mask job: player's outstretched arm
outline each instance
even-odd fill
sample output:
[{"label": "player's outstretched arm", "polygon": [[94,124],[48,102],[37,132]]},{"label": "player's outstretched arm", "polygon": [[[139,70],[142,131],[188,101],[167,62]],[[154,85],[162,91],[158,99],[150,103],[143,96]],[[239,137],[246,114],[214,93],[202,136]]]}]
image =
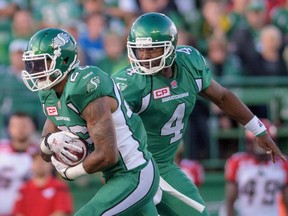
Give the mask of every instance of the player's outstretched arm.
[{"label": "player's outstretched arm", "polygon": [[222,86],[213,79],[210,86],[199,94],[217,105],[226,115],[235,120],[239,123],[243,125],[247,129],[254,133],[258,137],[257,142],[267,153],[271,153],[272,160],[275,161],[275,156],[279,157],[286,162],[286,158],[274,142],[266,132],[265,127],[260,121],[241,100],[237,97],[230,91]]}]

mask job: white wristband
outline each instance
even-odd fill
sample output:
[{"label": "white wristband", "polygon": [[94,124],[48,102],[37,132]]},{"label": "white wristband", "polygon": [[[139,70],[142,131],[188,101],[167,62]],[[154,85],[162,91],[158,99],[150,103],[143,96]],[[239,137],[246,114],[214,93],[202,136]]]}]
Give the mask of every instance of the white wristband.
[{"label": "white wristband", "polygon": [[85,170],[83,166],[83,162],[73,167],[69,167],[66,171],[65,174],[68,179],[73,180],[81,176],[88,174]]},{"label": "white wristband", "polygon": [[50,150],[45,144],[45,138],[43,138],[40,144],[40,148],[42,152],[48,155],[52,155],[52,151],[50,151]]},{"label": "white wristband", "polygon": [[244,126],[245,128],[246,129],[252,132],[255,136],[259,135],[267,130],[266,129],[266,128],[264,124],[259,120],[257,116],[255,116]]}]

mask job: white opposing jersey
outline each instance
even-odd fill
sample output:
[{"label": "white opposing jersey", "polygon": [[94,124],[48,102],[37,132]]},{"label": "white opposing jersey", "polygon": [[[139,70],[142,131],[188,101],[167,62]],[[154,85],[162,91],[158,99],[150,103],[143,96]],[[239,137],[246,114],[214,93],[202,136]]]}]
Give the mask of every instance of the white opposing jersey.
[{"label": "white opposing jersey", "polygon": [[14,151],[11,146],[7,143],[0,140],[0,215],[12,215],[13,206],[16,199],[18,193],[17,193],[19,189],[22,184],[30,175],[32,160],[31,156],[28,153],[24,152],[19,153]]},{"label": "white opposing jersey", "polygon": [[239,216],[279,216],[279,205],[277,199],[278,196],[281,191],[282,187],[288,184],[288,165],[280,160],[275,163],[271,160],[264,162],[260,162],[252,155],[245,153],[237,153],[227,160],[225,174],[227,181],[234,182],[238,185],[238,196],[235,204],[235,208],[237,211]]}]

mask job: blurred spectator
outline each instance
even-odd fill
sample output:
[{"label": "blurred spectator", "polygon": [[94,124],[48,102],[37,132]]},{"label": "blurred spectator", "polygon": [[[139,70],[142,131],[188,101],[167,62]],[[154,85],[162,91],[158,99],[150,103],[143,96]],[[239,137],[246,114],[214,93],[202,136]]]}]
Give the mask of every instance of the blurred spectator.
[{"label": "blurred spectator", "polygon": [[126,52],[125,41],[122,36],[121,36],[114,32],[108,32],[105,34],[104,41],[105,57],[101,60],[99,62],[97,66],[99,66],[102,70],[110,75],[126,66],[129,63],[126,56]]},{"label": "blurred spectator", "polygon": [[208,46],[207,41],[209,37],[214,36],[222,36],[226,34],[230,27],[229,20],[225,10],[225,6],[223,2],[215,0],[206,0],[204,3],[202,10],[202,15],[199,19],[197,24],[197,31],[196,35],[197,43],[196,47],[199,51],[205,55],[207,55],[207,48]]},{"label": "blurred spectator", "polygon": [[24,68],[24,64],[22,60],[22,54],[26,48],[28,41],[21,39],[17,39],[12,41],[9,47],[9,55],[11,64],[3,70],[0,74],[0,88],[1,92],[0,97],[0,107],[1,115],[4,116],[4,121],[14,112],[21,111],[26,112],[32,116],[34,120],[38,127],[43,125],[45,117],[42,111],[38,97],[38,95],[28,90],[26,86],[25,86],[21,77],[21,72]]},{"label": "blurred spectator", "polygon": [[16,216],[53,216],[65,216],[72,215],[73,211],[72,194],[71,196],[70,191],[68,185],[62,180],[57,179],[53,174],[53,165],[43,160],[41,156],[40,151],[33,154],[32,169],[32,178],[28,181],[23,184],[18,193],[17,199],[14,208],[13,215]]},{"label": "blurred spectator", "polygon": [[12,23],[12,19],[16,11],[21,8],[27,8],[27,1],[25,0],[20,1],[18,0],[0,0],[0,51],[0,65],[8,65],[9,63],[9,59],[7,55],[8,51],[9,43],[11,40],[12,34],[11,29]]},{"label": "blurred spectator", "polygon": [[[179,12],[184,18],[186,21],[188,23],[192,25],[198,17],[199,15],[199,11],[197,7],[196,2],[195,0],[174,0],[175,4],[176,5]],[[191,31],[191,28],[190,29]]]},{"label": "blurred spectator", "polygon": [[168,0],[139,0],[138,3],[139,9],[139,13],[155,12],[159,12],[164,14],[171,18],[172,22],[173,21],[179,30],[179,28],[185,29],[189,28],[184,18],[180,12],[179,12],[177,7],[174,1]]},{"label": "blurred spectator", "polygon": [[30,37],[34,34],[35,30],[37,30],[37,26],[35,21],[33,18],[32,13],[28,10],[19,10],[17,11],[16,11],[13,17],[12,26],[12,33],[13,39],[24,39],[28,41]]},{"label": "blurred spectator", "polygon": [[52,27],[57,27],[67,22],[67,20],[71,20],[80,19],[81,15],[81,11],[79,5],[78,0],[30,0],[31,7],[33,14],[34,19],[38,22],[39,26],[39,28]]},{"label": "blurred spectator", "polygon": [[[259,73],[259,53],[261,49],[260,34],[262,29],[265,25],[265,15],[266,11],[265,2],[261,0],[262,1],[256,0],[250,0],[246,7],[246,11],[245,16],[248,24],[239,27],[234,33],[230,40],[230,44],[231,52],[235,53],[240,59],[241,64],[243,68],[243,76],[251,76],[255,75]],[[249,106],[253,113],[262,118],[267,118],[268,116],[267,106],[257,105],[255,106]]]},{"label": "blurred spectator", "polygon": [[[287,76],[288,74],[287,65],[283,57],[282,48],[281,50],[282,44],[282,37],[281,33],[278,28],[272,25],[267,25],[261,29],[259,37],[260,48],[256,55],[254,60],[249,67],[252,68],[253,66],[253,73],[246,75],[255,76],[271,76],[269,77],[278,76]],[[250,107],[259,117],[266,118],[269,116],[269,107],[266,102],[263,105],[261,104],[250,106]]]},{"label": "blurred spectator", "polygon": [[[227,216],[231,216],[236,215],[234,211],[236,210],[238,216],[279,216],[279,210],[278,197],[281,192],[283,196],[287,207],[288,203],[288,164],[278,159],[275,164],[271,159],[271,155],[267,153],[257,145],[256,138],[252,133],[247,131],[246,134],[246,144],[247,152],[236,153],[230,157],[227,161],[225,169],[226,187],[226,210]],[[270,121],[266,119],[262,119],[263,124],[266,126],[268,132],[272,138],[276,139],[276,127],[270,123]]]},{"label": "blurred spectator", "polygon": [[228,40],[234,32],[234,31],[241,26],[243,26],[246,22],[245,14],[247,5],[250,0],[231,0],[230,3],[231,4],[227,4],[228,8],[229,25],[229,29],[227,33]]},{"label": "blurred spectator", "polygon": [[124,19],[132,13],[133,14],[137,11],[138,7],[136,1],[132,0],[84,0],[79,1],[81,2],[83,9],[82,13],[84,14],[88,14],[94,12],[101,12],[112,17],[117,18]]},{"label": "blurred spectator", "polygon": [[282,44],[282,35],[279,29],[276,27],[272,25],[268,25],[263,28],[260,33],[260,39],[261,47],[258,61],[254,63],[256,63],[257,70],[254,71],[256,72],[250,75],[257,76],[287,76],[288,74],[287,66],[283,57],[283,53],[281,52]]},{"label": "blurred spectator", "polygon": [[199,187],[200,185],[204,183],[205,175],[204,167],[196,160],[191,160],[186,158],[185,159],[183,155],[184,153],[184,148],[185,148],[183,143],[181,143],[175,156],[175,162],[180,168],[195,185]]},{"label": "blurred spectator", "polygon": [[224,35],[220,36],[211,36],[208,40],[208,53],[206,59],[208,65],[215,79],[225,79],[234,78],[242,75],[243,71],[240,60],[237,56],[230,52],[229,51],[228,46],[228,42]]},{"label": "blurred spectator", "polygon": [[[28,44],[28,40],[34,32],[35,28],[35,24],[31,14],[28,10],[24,9],[19,9],[14,12],[12,18],[11,16],[11,21],[10,26],[8,31],[7,35],[3,29],[2,31],[0,26],[0,30],[1,31],[0,38],[0,63],[4,66],[10,65],[10,61],[8,53],[9,53],[9,46],[12,41],[17,38],[18,39],[26,39]],[[3,40],[3,46],[1,40],[2,37],[5,37],[5,40]]]},{"label": "blurred spectator", "polygon": [[82,32],[79,36],[78,44],[80,45],[83,51],[85,63],[91,65],[97,65],[101,59],[105,58],[104,41],[104,36],[106,29],[106,20],[104,15],[100,12],[93,12],[91,13],[86,15],[84,19],[85,19],[85,31]]},{"label": "blurred spectator", "polygon": [[285,2],[288,2],[285,0],[265,0],[266,4],[266,9],[267,7],[266,14],[266,22],[267,24],[271,22],[271,15],[276,7],[277,8],[285,7]]},{"label": "blurred spectator", "polygon": [[9,60],[7,56],[8,48],[8,44],[11,37],[11,28],[12,18],[14,14],[17,9],[17,4],[12,2],[8,4],[8,0],[5,1],[0,1],[0,32],[1,30],[0,39],[0,64],[3,65],[7,65],[9,62]]},{"label": "blurred spectator", "polygon": [[242,26],[235,30],[234,34],[231,39],[232,46],[233,50],[232,50],[235,54],[239,56],[242,65],[247,75],[252,75],[256,73],[258,69],[257,64],[258,53],[260,49],[260,33],[261,29],[265,26],[265,6],[264,1],[251,0],[249,4],[247,5],[246,12],[245,16],[247,20],[247,25]]},{"label": "blurred spectator", "polygon": [[130,29],[133,23],[138,17],[137,13],[133,14],[131,12],[131,15],[124,20],[125,29],[123,30],[123,34],[124,38],[128,39],[127,38],[129,34]]},{"label": "blurred spectator", "polygon": [[5,140],[0,140],[0,207],[0,216],[4,215],[7,216],[12,215],[13,206],[17,196],[17,192],[22,184],[30,177],[31,166],[32,160],[31,155],[35,149],[34,141],[35,135],[35,126],[30,116],[25,113],[19,113],[14,113],[9,119],[8,129],[9,139]]},{"label": "blurred spectator", "polygon": [[5,27],[5,23],[7,25],[9,25],[9,22],[16,10],[19,8],[18,1],[1,0],[0,3],[0,14],[1,28]]},{"label": "blurred spectator", "polygon": [[82,15],[90,14],[96,12],[100,13],[104,11],[105,9],[105,1],[103,0],[82,0],[80,1],[82,8]]},{"label": "blurred spectator", "polygon": [[288,43],[288,24],[287,26],[288,20],[288,0],[285,0],[285,4],[281,7],[277,7],[272,10],[270,14],[271,19],[271,23],[278,27],[281,31],[284,36],[284,39],[285,43]]},{"label": "blurred spectator", "polygon": [[90,14],[97,13],[101,13],[105,19],[105,28],[112,31],[116,32],[119,34],[123,34],[125,31],[125,24],[126,20],[130,18],[130,16],[133,16],[136,10],[135,5],[136,7],[136,5],[135,1],[129,0],[111,0],[107,1],[103,0],[81,0],[81,2],[83,9],[82,14],[84,17]]},{"label": "blurred spectator", "polygon": [[189,32],[184,29],[179,29],[178,32],[178,40],[177,44],[180,45],[184,45],[188,44],[194,47],[195,47],[195,39],[190,32]]},{"label": "blurred spectator", "polygon": [[115,18],[119,18],[122,20],[130,19],[129,18],[130,16],[134,16],[137,12],[138,8],[137,3],[137,1],[133,0],[108,0],[110,1],[105,1],[106,3],[106,13]]}]

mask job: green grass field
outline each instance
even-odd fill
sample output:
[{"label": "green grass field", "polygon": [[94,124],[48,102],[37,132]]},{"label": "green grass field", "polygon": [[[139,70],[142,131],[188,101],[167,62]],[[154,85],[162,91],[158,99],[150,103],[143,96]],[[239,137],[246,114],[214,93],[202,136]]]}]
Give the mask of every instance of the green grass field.
[{"label": "green grass field", "polygon": [[221,205],[224,199],[225,191],[225,184],[224,175],[223,171],[218,171],[216,172],[207,172],[205,175],[205,180],[204,184],[199,187],[199,190],[203,198],[206,203],[206,205],[211,216],[218,216],[218,212]]}]

